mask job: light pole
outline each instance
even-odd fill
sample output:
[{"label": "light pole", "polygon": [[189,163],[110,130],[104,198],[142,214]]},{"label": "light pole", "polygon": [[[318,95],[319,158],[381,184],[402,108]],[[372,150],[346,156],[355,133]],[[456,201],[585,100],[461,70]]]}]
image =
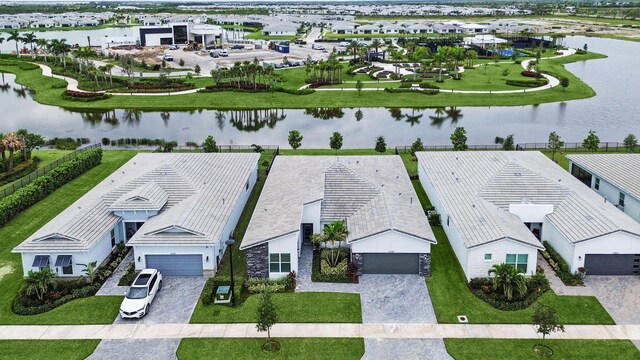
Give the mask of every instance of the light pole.
[{"label": "light pole", "polygon": [[233,254],[232,249],[235,242],[231,236],[230,236],[228,240],[225,241],[225,244],[229,247],[230,257],[230,266],[231,288],[231,303],[232,307],[235,307],[235,291],[234,282],[233,261]]}]

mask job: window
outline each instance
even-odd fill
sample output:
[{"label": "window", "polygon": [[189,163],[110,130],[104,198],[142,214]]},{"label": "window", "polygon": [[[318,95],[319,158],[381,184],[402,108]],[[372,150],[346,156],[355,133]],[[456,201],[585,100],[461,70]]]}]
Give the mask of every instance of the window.
[{"label": "window", "polygon": [[450,218],[451,217],[447,216],[447,226],[449,226],[450,222]]},{"label": "window", "polygon": [[291,258],[289,253],[275,253],[270,255],[270,272],[275,273],[289,273],[291,270]]},{"label": "window", "polygon": [[248,191],[249,189],[249,187],[250,183],[248,179],[245,186],[245,191]]},{"label": "window", "polygon": [[157,275],[154,275],[150,282],[149,287],[149,292],[152,292],[157,279]]},{"label": "window", "polygon": [[492,259],[492,254],[490,253],[485,253],[484,256],[484,260],[487,261],[491,261]]},{"label": "window", "polygon": [[626,206],[625,205],[625,194],[621,192],[619,194],[619,200],[618,205],[622,207]]},{"label": "window", "polygon": [[600,180],[599,178],[595,178],[594,189],[598,191],[599,191],[600,185]]},{"label": "window", "polygon": [[116,244],[116,240],[115,229],[112,229],[110,234],[111,238],[111,243],[112,249]]},{"label": "window", "polygon": [[526,273],[527,271],[528,254],[507,254],[506,257],[506,264],[514,265],[517,269],[519,269]]},{"label": "window", "polygon": [[62,273],[65,275],[72,275],[73,273],[73,265],[71,261],[68,266],[66,266],[62,267]]}]

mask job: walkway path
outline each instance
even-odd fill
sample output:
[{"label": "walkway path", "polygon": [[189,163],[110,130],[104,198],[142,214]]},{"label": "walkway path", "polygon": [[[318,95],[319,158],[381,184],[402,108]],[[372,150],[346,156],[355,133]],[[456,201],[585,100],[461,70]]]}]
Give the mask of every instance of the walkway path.
[{"label": "walkway path", "polygon": [[537,265],[541,267],[544,271],[545,275],[549,281],[552,289],[556,294],[561,295],[588,296],[594,295],[593,291],[589,287],[581,286],[566,286],[547,262],[543,257],[541,253],[538,253],[537,261]]},{"label": "walkway path", "polygon": [[128,253],[113,273],[105,282],[100,289],[95,295],[102,296],[116,295],[120,296],[128,290],[129,286],[117,286],[120,279],[124,274],[126,270],[129,266],[134,260],[133,255],[133,251],[129,251]]},{"label": "walkway path", "polygon": [[314,282],[311,280],[312,258],[313,257],[312,248],[310,245],[305,244],[302,246],[301,255],[299,261],[296,292],[332,292],[355,293],[360,293],[360,288],[359,284],[341,283],[334,283]]},{"label": "walkway path", "polygon": [[[519,324],[400,324],[375,324],[296,323],[284,324],[275,324],[270,334],[275,337],[342,337],[432,339],[457,338],[537,339],[542,337],[536,331],[533,325]],[[265,337],[264,333],[257,332],[255,324],[122,324],[100,325],[14,325],[0,326],[0,339],[170,339],[193,338],[244,338]],[[566,325],[564,333],[554,333],[546,338],[567,339],[621,339],[640,340],[640,325]]]}]

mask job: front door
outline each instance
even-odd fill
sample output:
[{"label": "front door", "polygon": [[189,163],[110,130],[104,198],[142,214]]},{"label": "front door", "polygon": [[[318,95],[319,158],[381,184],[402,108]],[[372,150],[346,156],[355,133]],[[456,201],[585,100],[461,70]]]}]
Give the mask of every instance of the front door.
[{"label": "front door", "polygon": [[303,223],[302,226],[303,243],[310,243],[311,241],[311,237],[313,234],[313,223]]}]

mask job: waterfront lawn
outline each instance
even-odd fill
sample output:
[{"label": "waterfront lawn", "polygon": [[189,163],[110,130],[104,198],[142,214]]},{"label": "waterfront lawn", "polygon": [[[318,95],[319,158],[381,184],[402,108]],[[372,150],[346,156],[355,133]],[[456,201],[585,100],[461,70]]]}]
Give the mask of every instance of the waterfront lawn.
[{"label": "waterfront lawn", "polygon": [[[580,99],[595,95],[592,89],[562,67],[567,62],[599,58],[604,56],[594,53],[588,53],[584,55],[575,55],[558,59],[543,59],[542,69],[553,71],[570,79],[570,85],[565,91],[560,87],[531,93],[495,94],[471,94],[443,93],[431,96],[413,92],[390,94],[383,91],[369,91],[360,95],[355,91],[346,91],[338,96],[332,91],[320,91],[307,95],[295,95],[284,93],[252,93],[230,92],[198,93],[183,95],[137,96],[113,96],[108,99],[90,102],[73,101],[61,99],[65,82],[59,79],[53,79],[42,76],[40,70],[21,70],[16,66],[6,65],[12,61],[6,60],[0,67],[0,71],[15,73],[17,77],[17,82],[36,90],[35,100],[41,103],[77,109],[110,109],[117,108],[161,110],[179,110],[199,108],[225,109],[301,108],[332,107],[426,107],[449,106],[503,106],[536,104]],[[301,67],[282,71],[283,75],[288,78],[286,87],[294,88],[298,85],[304,85],[305,69]]]},{"label": "waterfront lawn", "polygon": [[[62,157],[70,152],[70,150],[32,150],[32,157],[37,157],[41,159],[36,168],[39,169]],[[0,185],[0,190],[4,188],[8,187],[15,183],[19,181],[19,179],[8,183],[4,185]],[[25,173],[24,176],[28,175],[28,173]]]},{"label": "waterfront lawn", "polygon": [[544,340],[538,339],[444,339],[447,350],[452,357],[458,360],[506,360],[517,359],[522,360],[542,358],[532,350],[533,346],[540,344],[550,347],[553,351],[553,359],[573,360],[594,359],[615,359],[636,360],[640,359],[640,353],[630,340],[591,340],[573,339],[569,340],[549,339]]},{"label": "waterfront lawn", "polygon": [[45,359],[84,359],[91,355],[101,340],[0,340],[0,359],[40,360]]},{"label": "waterfront lawn", "polygon": [[17,315],[12,312],[11,307],[17,293],[23,283],[23,275],[20,255],[11,253],[12,249],[70,205],[135,155],[136,151],[105,151],[101,164],[95,167],[62,187],[49,196],[22,213],[9,223],[0,228],[0,257],[0,324],[111,324],[115,318],[122,300],[122,296],[96,296],[74,300],[48,312],[42,314],[27,316]]},{"label": "waterfront lawn", "polygon": [[274,339],[281,344],[280,351],[273,353],[263,350],[262,346],[266,342],[265,338],[204,338],[200,339],[182,339],[176,355],[180,360],[197,359],[218,359],[222,360],[233,359],[248,359],[252,360],[267,359],[313,359],[358,360],[364,355],[364,340],[360,338],[280,338]]},{"label": "waterfront lawn", "polygon": [[[277,308],[279,323],[362,323],[362,318],[360,298],[360,294],[342,293],[300,292],[296,293],[276,293],[271,296]],[[227,305],[215,305],[204,306],[199,300],[189,323],[255,323],[257,319],[257,307],[261,295],[250,295],[242,304],[234,308]]]}]

